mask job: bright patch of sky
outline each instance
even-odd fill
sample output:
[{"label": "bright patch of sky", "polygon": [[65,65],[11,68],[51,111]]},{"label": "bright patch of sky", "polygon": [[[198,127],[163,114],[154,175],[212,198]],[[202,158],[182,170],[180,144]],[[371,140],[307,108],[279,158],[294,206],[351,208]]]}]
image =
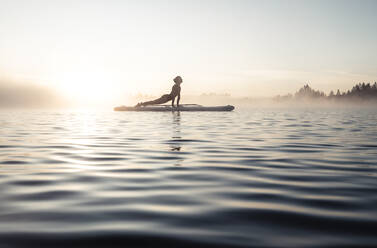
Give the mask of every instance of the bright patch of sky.
[{"label": "bright patch of sky", "polygon": [[152,1],[46,0],[0,0],[0,78],[48,85],[68,95],[83,96],[90,90],[92,97],[104,98],[123,93],[131,94],[138,93],[159,95],[169,91],[174,77],[181,74],[184,81],[182,88],[185,94],[218,93],[229,93],[236,96],[269,96],[293,92],[307,82],[315,88],[328,92],[333,89],[347,89],[359,82],[373,82],[377,80],[377,19],[375,15],[377,8],[377,1],[318,0],[314,1],[244,1],[238,0]]}]

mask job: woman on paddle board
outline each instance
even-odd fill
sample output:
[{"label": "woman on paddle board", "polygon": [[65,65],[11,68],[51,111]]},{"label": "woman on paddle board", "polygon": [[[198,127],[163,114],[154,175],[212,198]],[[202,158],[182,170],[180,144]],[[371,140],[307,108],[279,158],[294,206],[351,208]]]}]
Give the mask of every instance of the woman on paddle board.
[{"label": "woman on paddle board", "polygon": [[183,81],[181,77],[179,76],[178,76],[173,79],[173,80],[175,84],[174,84],[170,93],[171,94],[165,94],[159,98],[151,101],[143,102],[138,103],[135,107],[139,107],[146,106],[150,105],[163,104],[167,102],[172,101],[172,107],[174,107],[175,98],[177,97],[177,107],[179,107],[180,97],[181,88],[180,85]]}]

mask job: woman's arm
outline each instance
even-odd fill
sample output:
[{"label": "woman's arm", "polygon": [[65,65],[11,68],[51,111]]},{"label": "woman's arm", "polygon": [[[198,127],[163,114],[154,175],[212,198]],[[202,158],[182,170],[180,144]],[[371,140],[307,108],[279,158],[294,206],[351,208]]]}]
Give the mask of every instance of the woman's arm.
[{"label": "woman's arm", "polygon": [[[172,107],[174,107],[175,97],[173,97],[172,102]],[[179,100],[178,103],[179,105]]]}]

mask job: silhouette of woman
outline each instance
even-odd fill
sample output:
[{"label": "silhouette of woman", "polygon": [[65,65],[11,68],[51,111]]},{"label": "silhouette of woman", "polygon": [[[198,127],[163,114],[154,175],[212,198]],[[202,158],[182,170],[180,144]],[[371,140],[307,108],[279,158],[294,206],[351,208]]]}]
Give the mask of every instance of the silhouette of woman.
[{"label": "silhouette of woman", "polygon": [[177,107],[179,107],[180,97],[181,88],[180,85],[183,81],[181,77],[179,76],[178,76],[173,79],[173,80],[175,84],[174,84],[170,93],[171,94],[165,94],[163,95],[159,98],[151,101],[143,102],[138,103],[135,107],[139,107],[151,105],[161,104],[165,103],[169,101],[172,101],[172,107],[174,107],[175,98],[177,97]]}]

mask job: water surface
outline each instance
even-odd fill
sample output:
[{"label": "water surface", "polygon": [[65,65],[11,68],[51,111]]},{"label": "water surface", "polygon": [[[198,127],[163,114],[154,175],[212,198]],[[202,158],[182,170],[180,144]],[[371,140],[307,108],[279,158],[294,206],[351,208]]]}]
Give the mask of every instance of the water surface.
[{"label": "water surface", "polygon": [[134,247],[291,247],[372,246],[377,245],[377,111],[357,109],[341,110],[337,109],[299,110],[269,109],[237,109],[233,112],[134,113],[105,111],[0,111],[0,247],[15,246],[27,247],[45,245],[52,247],[90,246],[95,247],[123,247],[127,245]]}]

